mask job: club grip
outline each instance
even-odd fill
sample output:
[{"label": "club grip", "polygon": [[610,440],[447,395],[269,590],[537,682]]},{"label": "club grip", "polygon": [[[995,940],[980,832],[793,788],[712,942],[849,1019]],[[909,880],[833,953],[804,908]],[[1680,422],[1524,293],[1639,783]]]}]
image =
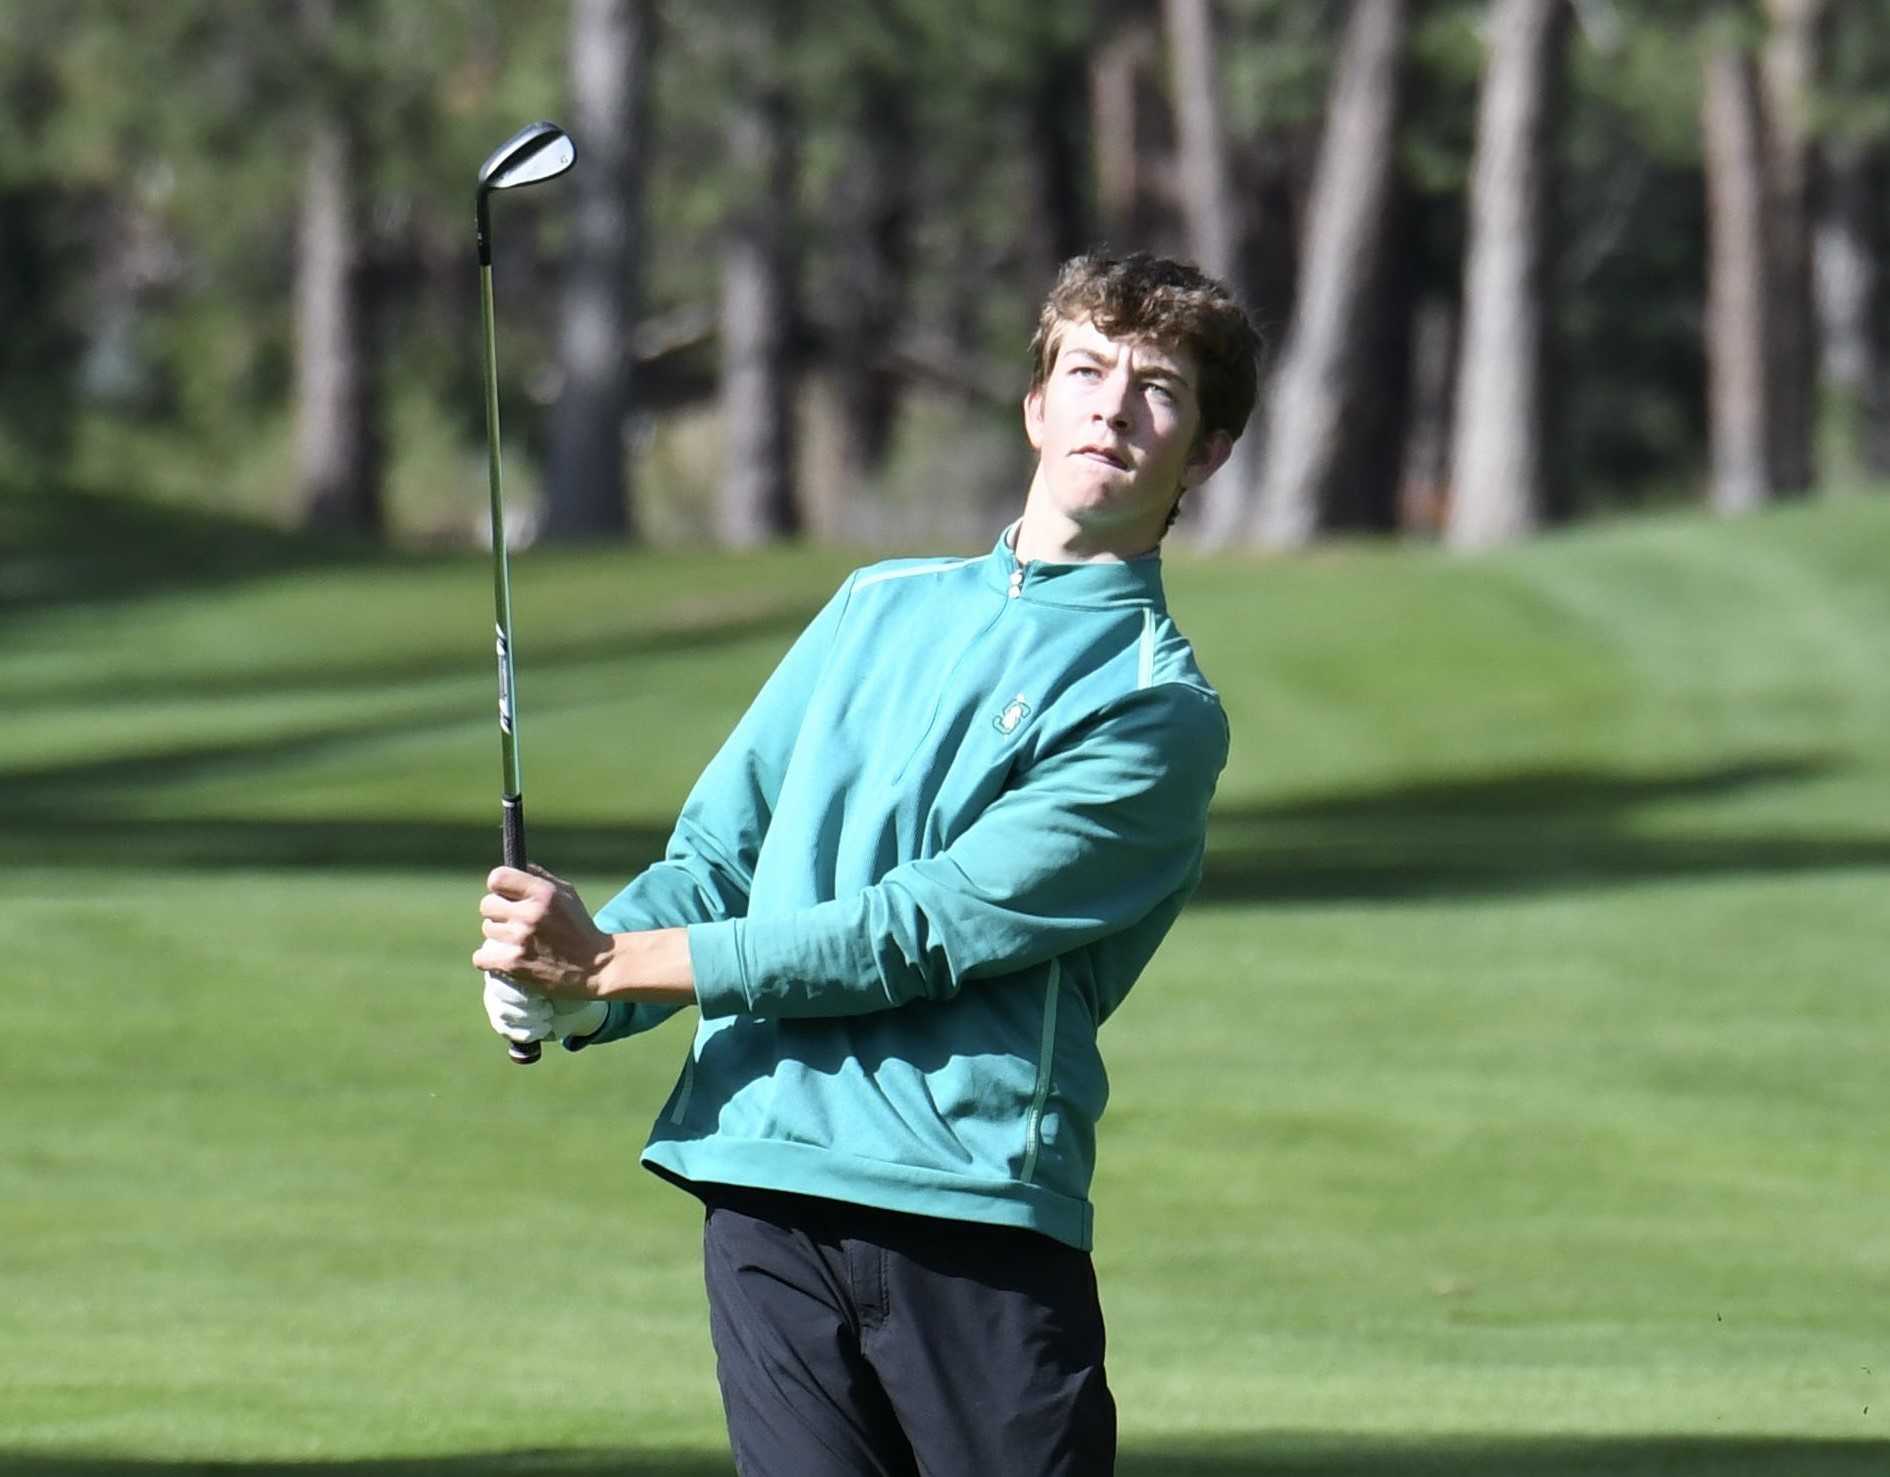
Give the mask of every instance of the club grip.
[{"label": "club grip", "polygon": [[522,802],[522,796],[502,796],[502,856],[505,866],[523,870],[527,865],[527,859]]},{"label": "club grip", "polygon": [[[522,796],[502,796],[502,854],[505,865],[519,869],[526,867],[526,851]],[[507,1042],[508,1054],[512,1062],[519,1065],[529,1065],[537,1062],[542,1054],[540,1042]]]}]

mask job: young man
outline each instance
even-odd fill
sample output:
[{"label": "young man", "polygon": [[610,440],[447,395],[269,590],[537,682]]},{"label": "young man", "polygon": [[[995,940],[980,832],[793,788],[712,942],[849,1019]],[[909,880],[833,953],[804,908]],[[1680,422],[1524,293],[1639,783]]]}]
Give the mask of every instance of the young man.
[{"label": "young man", "polygon": [[1228,748],[1223,710],[1165,609],[1157,549],[1182,496],[1223,464],[1254,403],[1256,335],[1226,290],[1189,267],[1140,254],[1067,263],[1040,317],[1023,420],[1039,459],[1022,516],[983,558],[891,561],[856,571],[795,643],[694,788],[662,860],[591,918],[572,889],[547,873],[496,869],[482,903],[488,1016],[512,1040],[557,1036],[572,1050],[644,1031],[687,1004],[700,1010],[690,1056],[643,1152],[645,1165],[705,1201],[705,1268],[718,1370],[736,1460],[743,1474],[1107,1474],[1114,1464],[1115,1412],[1103,1371],[1103,1324],[1091,1267],[1093,1135],[1108,1092],[1096,1031],[1126,995],[1198,881],[1209,801]]}]

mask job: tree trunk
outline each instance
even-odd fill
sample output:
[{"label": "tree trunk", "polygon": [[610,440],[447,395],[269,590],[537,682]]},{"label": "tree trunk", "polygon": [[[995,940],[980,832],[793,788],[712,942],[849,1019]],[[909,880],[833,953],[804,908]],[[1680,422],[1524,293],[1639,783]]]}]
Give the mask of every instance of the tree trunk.
[{"label": "tree trunk", "polygon": [[1418,238],[1413,222],[1420,203],[1401,175],[1394,172],[1384,223],[1385,241],[1394,244],[1381,252],[1366,291],[1366,311],[1361,315],[1352,406],[1346,417],[1347,432],[1329,491],[1321,508],[1321,527],[1330,532],[1394,533],[1398,530],[1404,443],[1410,418],[1415,324],[1421,273],[1417,252],[1404,245]]},{"label": "tree trunk", "polygon": [[1763,135],[1757,74],[1752,58],[1734,42],[1712,44],[1704,61],[1703,130],[1709,233],[1707,345],[1713,509],[1724,514],[1740,513],[1769,500],[1772,462],[1768,392],[1767,234]]},{"label": "tree trunk", "polygon": [[1799,493],[1814,483],[1815,324],[1811,274],[1812,183],[1815,154],[1808,110],[1818,74],[1818,31],[1823,0],[1765,0],[1770,26],[1762,57],[1771,286],[1766,299],[1773,319],[1768,347],[1772,403],[1771,476],[1774,493]]},{"label": "tree trunk", "polygon": [[1870,331],[1878,280],[1876,216],[1881,208],[1872,171],[1872,150],[1854,138],[1829,139],[1825,151],[1825,183],[1814,235],[1814,288],[1819,321],[1820,377],[1827,387],[1846,398],[1858,399],[1868,379],[1875,348]]},{"label": "tree trunk", "polygon": [[553,415],[546,536],[557,539],[625,538],[633,533],[624,431],[632,409],[632,348],[653,18],[651,0],[572,0],[568,58],[574,135],[581,159],[569,182],[573,201],[571,248],[565,263],[559,346],[562,387]]},{"label": "tree trunk", "polygon": [[1036,168],[1042,216],[1042,240],[1051,270],[1089,247],[1091,232],[1086,197],[1088,167],[1092,152],[1085,137],[1090,120],[1088,58],[1084,50],[1046,42],[1038,64],[1029,102],[1029,135]]},{"label": "tree trunk", "polygon": [[1125,18],[1093,52],[1090,64],[1090,135],[1094,152],[1098,215],[1103,236],[1113,244],[1146,239],[1151,221],[1143,172],[1145,122],[1142,101],[1144,75],[1157,48],[1153,31],[1140,18]]},{"label": "tree trunk", "polygon": [[1397,137],[1406,79],[1407,0],[1354,0],[1342,44],[1302,244],[1298,302],[1268,407],[1258,510],[1259,541],[1275,549],[1302,546],[1318,531],[1336,500],[1346,464],[1347,439],[1359,433],[1351,418],[1367,395],[1371,314],[1382,292],[1389,217],[1395,201]]},{"label": "tree trunk", "polygon": [[912,181],[918,162],[912,126],[910,80],[877,66],[860,77],[848,142],[850,156],[837,181],[837,280],[834,284],[832,375],[841,425],[840,457],[846,502],[871,485],[883,469],[892,441],[899,401],[899,381],[888,361],[905,321],[907,279],[911,268]]},{"label": "tree trunk", "polygon": [[[1226,144],[1213,14],[1208,0],[1163,0],[1177,129],[1181,205],[1191,254],[1197,266],[1241,296],[1245,276],[1242,266],[1241,215],[1233,187]],[[1259,436],[1242,436],[1227,464],[1193,495],[1189,532],[1203,548],[1223,547],[1238,538],[1249,520],[1253,489],[1259,473]]]},{"label": "tree trunk", "polygon": [[296,273],[296,388],[299,502],[303,527],[374,535],[382,532],[383,447],[378,418],[378,362],[372,279],[355,197],[358,149],[349,121],[330,112],[316,118],[308,141]]},{"label": "tree trunk", "polygon": [[1838,137],[1827,140],[1825,183],[1814,240],[1814,272],[1821,352],[1821,381],[1839,416],[1842,449],[1852,468],[1874,475],[1890,475],[1890,350],[1883,331],[1890,325],[1890,295],[1880,263],[1890,246],[1890,233],[1885,227],[1890,194],[1890,141]]},{"label": "tree trunk", "polygon": [[748,547],[795,535],[801,527],[795,488],[795,377],[791,342],[797,315],[795,223],[798,122],[785,80],[785,51],[791,19],[788,4],[771,4],[761,16],[730,31],[738,77],[731,95],[728,144],[739,196],[728,221],[722,255],[721,309],[723,470],[716,520],[718,539],[728,547]]},{"label": "tree trunk", "polygon": [[1436,294],[1421,298],[1414,314],[1411,354],[1411,403],[1401,460],[1398,505],[1398,526],[1406,533],[1429,536],[1442,535],[1449,507],[1449,466],[1453,392],[1457,377],[1458,304],[1454,298]]},{"label": "tree trunk", "polygon": [[1470,191],[1463,330],[1452,449],[1452,483],[1446,526],[1446,543],[1464,550],[1517,541],[1542,522],[1552,505],[1548,460],[1548,294],[1553,202],[1553,143],[1558,85],[1570,14],[1566,0],[1497,0],[1489,19],[1489,50],[1480,100],[1475,163]]},{"label": "tree trunk", "polygon": [[1239,283],[1239,214],[1232,192],[1216,58],[1215,26],[1209,0],[1163,0],[1177,129],[1180,194],[1192,254],[1201,270],[1230,285]]}]

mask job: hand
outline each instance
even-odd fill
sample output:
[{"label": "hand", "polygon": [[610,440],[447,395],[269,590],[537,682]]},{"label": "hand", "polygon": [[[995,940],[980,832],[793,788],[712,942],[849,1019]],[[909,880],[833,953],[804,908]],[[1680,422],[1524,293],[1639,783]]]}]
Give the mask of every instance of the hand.
[{"label": "hand", "polygon": [[485,941],[472,957],[473,966],[490,974],[504,974],[514,986],[569,1003],[596,999],[599,975],[612,953],[612,937],[598,929],[572,886],[536,865],[525,871],[507,867],[496,868],[487,878],[488,891],[479,904]]},{"label": "hand", "polygon": [[575,1004],[556,1002],[534,990],[522,989],[500,974],[485,975],[484,1004],[493,1030],[508,1040],[521,1043],[551,1038],[561,1040],[592,1035],[604,1024],[609,1008],[601,1001],[586,1001]]},{"label": "hand", "polygon": [[553,1009],[549,998],[535,991],[521,990],[502,975],[486,973],[483,1001],[492,1029],[504,1038],[517,1043],[542,1041],[551,1034]]}]

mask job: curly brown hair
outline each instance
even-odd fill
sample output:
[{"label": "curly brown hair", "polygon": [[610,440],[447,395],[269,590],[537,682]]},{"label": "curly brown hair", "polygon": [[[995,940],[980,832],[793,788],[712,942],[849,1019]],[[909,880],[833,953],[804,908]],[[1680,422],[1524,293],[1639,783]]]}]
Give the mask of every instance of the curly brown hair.
[{"label": "curly brown hair", "polygon": [[1065,261],[1043,307],[1030,346],[1032,364],[1031,391],[1042,389],[1055,363],[1062,325],[1087,320],[1109,338],[1140,338],[1189,351],[1199,363],[1200,437],[1222,431],[1237,440],[1246,426],[1256,399],[1260,340],[1247,315],[1225,286],[1187,264],[1141,251],[1118,256],[1094,252]]}]

